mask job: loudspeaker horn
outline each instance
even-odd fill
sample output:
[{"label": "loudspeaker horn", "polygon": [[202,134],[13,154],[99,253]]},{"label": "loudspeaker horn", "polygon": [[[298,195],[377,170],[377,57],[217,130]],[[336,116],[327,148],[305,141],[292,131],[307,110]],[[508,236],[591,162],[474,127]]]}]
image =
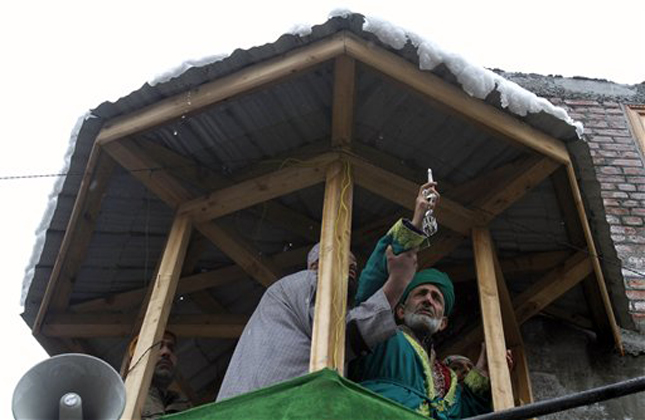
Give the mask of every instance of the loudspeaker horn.
[{"label": "loudspeaker horn", "polygon": [[72,353],[54,356],[34,366],[20,379],[13,393],[12,404],[13,417],[17,420],[53,420],[57,419],[116,420],[120,418],[125,406],[125,387],[119,374],[106,362],[93,356]]}]

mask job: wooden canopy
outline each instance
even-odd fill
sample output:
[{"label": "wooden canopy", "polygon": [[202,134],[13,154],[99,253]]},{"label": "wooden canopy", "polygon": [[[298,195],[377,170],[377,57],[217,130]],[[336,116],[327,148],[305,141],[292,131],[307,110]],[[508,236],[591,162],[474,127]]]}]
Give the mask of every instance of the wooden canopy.
[{"label": "wooden canopy", "polygon": [[[71,168],[31,284],[23,316],[49,353],[76,351],[93,353],[127,370],[125,349],[132,336],[140,335],[126,383],[130,398],[125,416],[136,416],[152,374],[157,349],[148,350],[167,327],[180,337],[180,388],[195,402],[213,400],[236,341],[264,289],[284,275],[304,267],[307,250],[320,239],[322,251],[311,366],[343,368],[342,335],[330,333],[338,314],[329,308],[344,297],[334,285],[346,277],[346,264],[334,264],[336,255],[345,261],[350,247],[363,261],[380,235],[401,215],[409,215],[427,167],[432,167],[442,195],[437,213],[441,231],[419,255],[420,266],[436,266],[450,273],[457,286],[457,310],[440,352],[467,354],[484,339],[487,345],[496,409],[532,400],[520,325],[541,311],[581,325],[621,348],[620,337],[567,143],[575,140],[574,129],[549,114],[518,116],[502,108],[494,94],[481,101],[464,92],[446,66],[422,72],[410,45],[398,51],[362,29],[362,15],[331,19],[307,37],[285,36],[272,44],[234,54],[223,61],[189,71],[162,85],[147,86],[114,104],[101,105],[80,131]],[[507,346],[515,351],[518,368],[510,376],[501,350]],[[577,305],[556,305],[572,292]]]}]

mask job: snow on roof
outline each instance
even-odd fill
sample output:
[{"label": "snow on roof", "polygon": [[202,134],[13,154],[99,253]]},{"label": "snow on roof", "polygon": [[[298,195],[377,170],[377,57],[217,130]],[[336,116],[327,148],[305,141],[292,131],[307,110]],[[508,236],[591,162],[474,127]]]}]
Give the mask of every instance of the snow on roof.
[{"label": "snow on roof", "polygon": [[[542,111],[555,117],[574,127],[578,136],[581,137],[584,131],[582,123],[572,119],[563,108],[555,106],[546,99],[540,97],[516,84],[481,66],[470,62],[460,55],[444,49],[433,41],[429,40],[395,25],[385,20],[368,16],[364,16],[363,30],[373,34],[383,43],[395,49],[402,50],[409,41],[416,49],[419,59],[419,66],[421,70],[432,70],[443,63],[457,79],[465,92],[474,97],[483,100],[493,91],[497,90],[501,97],[501,106],[508,109],[513,113],[519,116],[525,116],[529,113],[538,113]],[[179,76],[192,67],[201,67],[227,58],[230,54],[221,54],[194,60],[188,60],[176,67],[156,76],[148,82],[151,86],[168,81],[173,78]],[[312,24],[295,24],[287,33],[293,35],[304,37],[312,34]],[[330,12],[329,19],[336,17],[347,18],[354,13],[347,9],[335,9]]]}]

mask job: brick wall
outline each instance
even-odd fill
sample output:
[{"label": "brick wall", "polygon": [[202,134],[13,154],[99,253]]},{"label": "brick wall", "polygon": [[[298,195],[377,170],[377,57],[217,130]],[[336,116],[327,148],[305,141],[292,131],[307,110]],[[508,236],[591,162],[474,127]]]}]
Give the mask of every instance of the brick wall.
[{"label": "brick wall", "polygon": [[627,118],[620,103],[612,101],[592,100],[576,100],[557,98],[550,98],[553,103],[566,109],[572,118],[582,122],[585,127],[585,140],[589,147],[593,162],[596,176],[600,184],[602,200],[611,235],[622,269],[626,294],[629,301],[629,312],[636,326],[641,332],[645,332],[645,276],[639,273],[645,273],[645,168],[641,152],[631,132]]}]

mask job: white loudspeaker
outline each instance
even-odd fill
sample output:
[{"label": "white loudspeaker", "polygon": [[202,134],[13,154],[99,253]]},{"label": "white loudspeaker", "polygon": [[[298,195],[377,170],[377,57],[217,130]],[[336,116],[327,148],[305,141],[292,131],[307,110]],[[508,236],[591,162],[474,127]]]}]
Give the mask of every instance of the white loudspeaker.
[{"label": "white loudspeaker", "polygon": [[34,366],[20,379],[13,393],[12,404],[13,417],[17,420],[118,420],[125,408],[125,387],[119,374],[107,362],[92,356],[81,354],[62,354],[50,358]]}]

